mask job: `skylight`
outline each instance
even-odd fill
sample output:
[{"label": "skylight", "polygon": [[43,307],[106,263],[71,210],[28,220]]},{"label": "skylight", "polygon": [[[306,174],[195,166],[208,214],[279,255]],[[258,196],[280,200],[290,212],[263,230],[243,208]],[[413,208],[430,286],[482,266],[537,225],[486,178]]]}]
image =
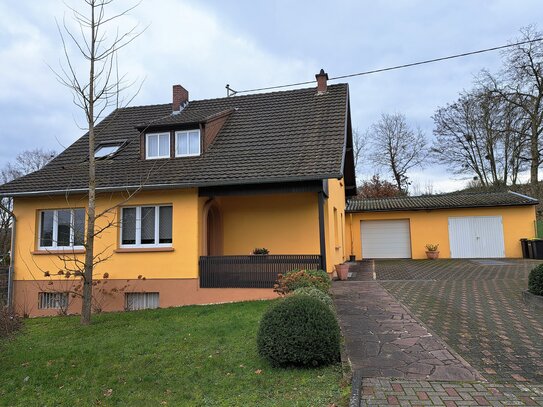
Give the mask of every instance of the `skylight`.
[{"label": "skylight", "polygon": [[103,145],[102,145],[98,147],[95,151],[95,155],[94,153],[95,158],[105,158],[110,156],[116,153],[122,145],[122,143],[117,144]]}]

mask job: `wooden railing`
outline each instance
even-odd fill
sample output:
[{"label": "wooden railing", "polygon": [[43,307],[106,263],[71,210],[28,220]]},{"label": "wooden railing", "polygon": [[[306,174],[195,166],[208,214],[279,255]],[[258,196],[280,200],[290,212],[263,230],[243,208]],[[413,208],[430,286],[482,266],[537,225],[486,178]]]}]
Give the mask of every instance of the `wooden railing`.
[{"label": "wooden railing", "polygon": [[278,274],[287,272],[296,269],[317,269],[321,267],[321,255],[249,255],[247,256],[201,256],[199,261],[200,283],[200,288],[272,288],[277,280]]}]

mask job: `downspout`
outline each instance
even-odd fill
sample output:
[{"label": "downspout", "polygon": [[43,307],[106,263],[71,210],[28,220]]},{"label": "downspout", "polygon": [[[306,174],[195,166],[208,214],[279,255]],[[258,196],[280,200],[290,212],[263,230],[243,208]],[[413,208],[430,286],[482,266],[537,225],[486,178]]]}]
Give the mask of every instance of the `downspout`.
[{"label": "downspout", "polygon": [[321,269],[326,271],[326,264],[327,266],[326,257],[326,250],[325,231],[324,208],[324,191],[320,191],[318,194],[318,204],[319,226],[320,247],[321,259]]},{"label": "downspout", "polygon": [[14,265],[15,245],[16,217],[13,212],[0,203],[0,208],[8,213],[8,214],[12,219],[11,232],[10,253],[9,257],[10,263],[8,270],[8,288],[7,303],[8,309],[12,310],[13,304],[13,285]]}]

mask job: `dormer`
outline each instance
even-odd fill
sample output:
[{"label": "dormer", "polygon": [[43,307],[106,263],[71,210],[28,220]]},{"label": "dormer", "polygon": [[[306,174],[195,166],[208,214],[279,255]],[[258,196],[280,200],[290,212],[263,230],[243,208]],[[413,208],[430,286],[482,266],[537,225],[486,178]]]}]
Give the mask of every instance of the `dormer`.
[{"label": "dormer", "polygon": [[213,143],[220,131],[226,123],[231,114],[235,111],[236,108],[220,109],[210,114],[208,108],[201,112],[198,106],[198,102],[189,102],[189,92],[180,85],[174,85],[172,89],[172,111],[170,115],[151,122],[137,126],[141,134],[140,146],[141,152],[141,159],[149,160],[160,159],[184,159],[203,155]]}]

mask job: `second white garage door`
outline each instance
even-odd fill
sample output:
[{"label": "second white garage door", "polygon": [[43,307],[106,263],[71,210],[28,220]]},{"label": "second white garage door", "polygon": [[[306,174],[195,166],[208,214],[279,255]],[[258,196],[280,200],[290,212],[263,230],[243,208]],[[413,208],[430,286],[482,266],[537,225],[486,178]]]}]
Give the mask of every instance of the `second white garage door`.
[{"label": "second white garage door", "polygon": [[450,242],[451,258],[498,258],[505,257],[503,225],[501,216],[474,216],[470,217],[449,217],[449,238]]},{"label": "second white garage door", "polygon": [[361,234],[362,258],[411,258],[411,246],[409,220],[382,220],[377,221],[361,221]]}]

